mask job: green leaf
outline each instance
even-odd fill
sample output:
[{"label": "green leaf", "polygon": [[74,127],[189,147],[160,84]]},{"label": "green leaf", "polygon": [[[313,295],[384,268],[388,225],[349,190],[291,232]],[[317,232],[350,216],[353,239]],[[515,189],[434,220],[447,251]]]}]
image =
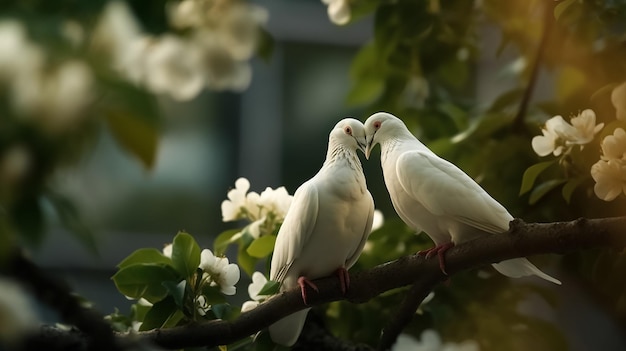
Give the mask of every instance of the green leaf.
[{"label": "green leaf", "polygon": [[384,81],[380,78],[372,77],[374,78],[362,78],[355,82],[349,92],[346,98],[346,103],[352,106],[359,106],[374,102],[377,98],[381,96],[385,86]]},{"label": "green leaf", "polygon": [[172,266],[172,260],[162,254],[162,252],[154,248],[142,248],[137,250],[132,253],[116,266],[120,269],[131,265],[140,264],[144,264],[159,263]]},{"label": "green leaf", "polygon": [[572,179],[571,179],[563,186],[562,191],[562,195],[566,202],[566,203],[570,204],[571,198],[574,192],[582,183],[588,179],[588,177],[586,176],[582,176]]},{"label": "green leaf", "polygon": [[162,264],[134,264],[120,269],[112,278],[118,290],[123,294],[130,297],[138,299],[142,297],[153,303],[157,302],[164,298],[167,294],[167,290],[161,283],[165,281],[173,281],[178,282],[182,278],[170,266]]},{"label": "green leaf", "polygon": [[229,304],[225,303],[221,303],[223,304],[216,304],[211,306],[211,310],[217,319],[225,319],[225,315],[226,316],[232,312],[232,308]]},{"label": "green leaf", "polygon": [[135,321],[141,322],[144,320],[146,313],[150,310],[152,306],[148,306],[143,304],[137,303],[136,303],[131,306],[131,312],[130,317]]},{"label": "green leaf", "polygon": [[238,251],[237,261],[241,269],[243,269],[250,277],[254,273],[256,264],[258,259],[253,257],[249,255],[243,245],[240,244]]},{"label": "green leaf", "polygon": [[258,295],[273,295],[279,292],[280,284],[281,283],[274,281],[269,280],[263,287],[259,292]]},{"label": "green leaf", "polygon": [[538,176],[544,171],[556,162],[553,160],[550,161],[546,161],[535,164],[531,166],[524,172],[522,182],[520,189],[519,195],[522,195],[531,190]]},{"label": "green leaf", "polygon": [[512,105],[518,103],[523,94],[525,89],[517,88],[508,91],[498,96],[487,110],[489,112],[500,112]]},{"label": "green leaf", "polygon": [[176,325],[184,316],[182,312],[178,308],[172,296],[168,296],[168,297],[154,304],[150,310],[146,314],[142,324],[138,330],[143,331],[159,328]]},{"label": "green leaf", "polygon": [[364,105],[372,102],[380,96],[384,89],[385,85],[379,61],[379,54],[377,46],[372,43],[368,43],[356,55],[350,67],[350,76],[352,80],[352,87],[346,98],[346,102],[351,105]]},{"label": "green leaf", "polygon": [[612,92],[614,88],[618,86],[618,83],[613,83],[605,85],[597,90],[591,95],[590,100],[591,101],[593,101],[602,96],[606,94],[610,95]]},{"label": "green leaf", "polygon": [[94,233],[89,226],[86,225],[81,217],[78,209],[72,201],[66,197],[58,193],[51,191],[47,191],[45,196],[54,208],[61,223],[67,230],[94,254],[97,255],[98,251]]},{"label": "green leaf", "polygon": [[200,258],[201,250],[195,239],[190,234],[183,232],[179,232],[175,237],[173,241],[172,252],[172,257],[173,265],[180,274],[185,277],[189,277],[194,274],[200,263]]},{"label": "green leaf", "polygon": [[275,46],[275,41],[271,34],[268,31],[261,27],[258,32],[259,36],[258,44],[256,53],[265,63],[269,63],[273,54]]},{"label": "green leaf", "polygon": [[263,258],[269,256],[273,252],[274,246],[276,240],[276,236],[272,235],[266,235],[258,238],[253,241],[248,247],[246,251],[250,256],[258,258]]},{"label": "green leaf", "polygon": [[110,131],[118,143],[127,151],[138,158],[146,168],[150,169],[153,167],[156,155],[159,134],[157,126],[142,118],[136,117],[133,111],[129,111],[125,109],[112,109],[106,112],[106,118]]},{"label": "green leaf", "polygon": [[234,243],[233,237],[237,234],[241,232],[241,229],[236,229],[226,230],[218,235],[214,241],[213,247],[215,256],[220,256],[224,254],[227,248],[230,244]]},{"label": "green leaf", "polygon": [[165,281],[161,284],[167,289],[168,295],[172,297],[179,309],[183,310],[183,304],[187,280],[183,280],[178,283],[171,281]]},{"label": "green leaf", "polygon": [[562,184],[567,180],[564,179],[557,179],[553,180],[550,180],[543,183],[538,186],[531,192],[529,200],[529,204],[533,205],[549,192]]},{"label": "green leaf", "polygon": [[557,21],[568,8],[578,0],[564,0],[555,6],[554,11],[554,16]]},{"label": "green leaf", "polygon": [[202,289],[202,295],[204,295],[206,300],[207,304],[211,305],[225,303],[226,301],[224,294],[222,294],[219,288],[220,287],[212,286],[205,284]]},{"label": "green leaf", "polygon": [[41,206],[37,197],[30,197],[30,196],[19,200],[13,207],[10,215],[11,221],[11,225],[14,226],[15,232],[19,234],[25,243],[33,247],[37,247],[42,243],[44,236],[44,216]]}]

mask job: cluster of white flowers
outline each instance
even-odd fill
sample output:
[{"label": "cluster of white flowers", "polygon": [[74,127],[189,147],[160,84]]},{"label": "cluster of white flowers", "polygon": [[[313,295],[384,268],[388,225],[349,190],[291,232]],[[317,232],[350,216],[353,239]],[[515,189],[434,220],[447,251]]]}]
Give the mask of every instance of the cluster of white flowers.
[{"label": "cluster of white flowers", "polygon": [[471,351],[479,351],[480,349],[478,343],[473,340],[467,340],[460,343],[446,342],[447,343],[442,342],[440,335],[435,330],[427,329],[422,332],[420,342],[410,335],[404,334],[400,334],[396,342],[392,348],[393,351]]},{"label": "cluster of white flowers", "polygon": [[600,160],[591,167],[591,175],[595,182],[594,191],[599,198],[606,201],[612,201],[622,193],[626,194],[626,132],[621,128],[617,128],[612,135],[606,136],[603,140],[601,145],[603,153]]},{"label": "cluster of white flowers", "polygon": [[[210,284],[210,286],[219,287],[221,292],[226,295],[235,295],[236,291],[236,285],[240,278],[240,270],[238,265],[234,263],[230,263],[228,257],[216,257],[211,250],[205,249],[201,251],[199,268],[203,270],[202,278],[203,284]],[[211,307],[207,302],[206,296],[198,295],[195,299],[196,306],[199,314],[204,316]],[[172,244],[166,244],[162,251],[164,256],[172,258]]]},{"label": "cluster of white flowers", "polygon": [[240,91],[247,88],[251,79],[252,73],[249,61],[256,49],[260,38],[260,27],[266,23],[268,15],[266,10],[258,6],[249,4],[242,0],[185,0],[168,3],[167,13],[170,24],[186,34],[178,35],[170,33],[159,36],[154,36],[143,33],[131,12],[125,3],[117,1],[110,2],[105,9],[94,36],[94,46],[108,52],[113,61],[114,68],[134,82],[156,93],[167,94],[178,100],[187,100],[196,96],[205,87],[215,90],[229,90]]},{"label": "cluster of white flowers", "polygon": [[266,277],[262,273],[257,271],[253,273],[252,277],[252,281],[248,287],[248,294],[252,300],[244,302],[240,311],[245,312],[251,310],[255,308],[269,296],[265,295],[259,295],[259,293],[268,281]]},{"label": "cluster of white flowers", "polygon": [[349,0],[320,0],[327,5],[327,10],[329,18],[334,24],[341,25],[345,25],[350,21],[351,17],[351,10]]},{"label": "cluster of white flowers", "polygon": [[293,198],[283,186],[275,189],[268,187],[260,194],[252,191],[248,192],[250,188],[250,184],[248,180],[242,177],[236,180],[235,184],[235,188],[230,190],[227,195],[228,199],[223,201],[221,205],[222,217],[224,222],[246,219],[251,222],[246,228],[249,233],[255,238],[271,233],[282,223]]},{"label": "cluster of white flowers", "polygon": [[[93,100],[95,87],[93,74],[89,66],[82,60],[75,58],[68,59],[59,64],[52,64],[53,60],[49,60],[44,50],[28,38],[27,30],[22,23],[14,20],[2,20],[0,24],[0,89],[7,92],[12,109],[19,117],[32,122],[50,133],[59,133],[71,128],[78,121],[85,116],[85,109]],[[80,26],[74,23],[74,33],[81,30]],[[74,35],[74,40],[81,40]]]},{"label": "cluster of white flowers", "polygon": [[542,130],[542,136],[535,136],[532,140],[532,146],[534,151],[540,156],[546,156],[552,153],[554,156],[567,155],[575,145],[580,145],[581,148],[593,140],[594,136],[604,127],[603,123],[596,125],[596,116],[594,111],[590,109],[585,109],[578,116],[571,118],[571,124],[567,123],[562,116],[555,116],[548,120]]},{"label": "cluster of white flowers", "polygon": [[[588,109],[581,112],[578,116],[571,119],[571,126],[560,116],[556,116],[547,121],[542,131],[543,136],[535,136],[532,140],[532,147],[539,156],[546,156],[552,153],[554,156],[567,155],[573,146],[578,145],[582,147],[593,140],[595,135],[604,127],[603,123],[596,125],[596,115],[592,110]],[[594,191],[597,197],[605,201],[611,201],[617,198],[622,193],[626,194],[626,133],[622,127],[614,130],[612,135],[605,136],[601,143],[602,154],[597,162],[591,166],[590,173],[595,182]],[[626,121],[626,81],[613,88],[611,95],[611,101],[616,111],[616,119],[621,122]]]}]

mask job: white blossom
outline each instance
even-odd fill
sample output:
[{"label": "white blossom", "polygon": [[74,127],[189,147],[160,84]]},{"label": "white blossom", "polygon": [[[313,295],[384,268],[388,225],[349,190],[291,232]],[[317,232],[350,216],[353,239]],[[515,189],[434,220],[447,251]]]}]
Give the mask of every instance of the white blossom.
[{"label": "white blossom", "polygon": [[351,11],[350,7],[349,0],[322,0],[323,3],[327,5],[327,12],[330,20],[335,24],[339,25],[343,25],[347,24],[350,20],[351,16]]},{"label": "white blossom", "polygon": [[384,223],[384,217],[383,212],[377,209],[374,211],[373,218],[373,222],[371,231],[373,232],[374,231],[380,228]]},{"label": "white blossom", "polygon": [[472,340],[467,340],[460,343],[455,343],[449,342],[443,343],[439,334],[435,331],[431,329],[423,330],[419,341],[407,334],[400,334],[396,342],[392,347],[392,351],[479,351],[479,347],[478,343]]},{"label": "white blossom", "polygon": [[11,280],[0,278],[0,345],[3,341],[9,343],[17,342],[23,335],[36,329],[39,322],[32,306],[27,298],[26,292],[15,282]]},{"label": "white blossom", "polygon": [[146,56],[145,61],[145,84],[152,91],[156,93],[163,93],[168,94],[177,100],[188,100],[194,97],[201,91],[204,86],[204,77],[201,65],[201,53],[197,47],[173,35],[163,35],[152,41],[150,46],[143,52]]},{"label": "white blossom", "polygon": [[264,211],[273,213],[277,220],[281,222],[283,221],[290,206],[293,198],[293,196],[289,194],[284,186],[274,189],[268,187],[261,193],[259,198],[258,205],[262,207]]},{"label": "white blossom", "polygon": [[235,284],[240,280],[240,271],[237,265],[229,262],[228,258],[224,257],[215,257],[209,249],[204,249],[201,253],[201,261],[199,267],[205,272],[202,278],[210,277],[211,282],[211,286],[219,286],[222,293],[229,295],[234,295],[236,292]]},{"label": "white blossom", "polygon": [[173,257],[172,256],[173,243],[169,243],[165,245],[162,250],[163,255],[169,258]]},{"label": "white blossom", "polygon": [[621,162],[617,160],[600,160],[591,167],[591,175],[595,182],[594,191],[597,197],[605,201],[611,201],[613,200],[622,193],[626,193],[626,166]]},{"label": "white blossom", "polygon": [[246,312],[251,310],[257,307],[260,303],[259,301],[246,301],[242,304],[241,311],[242,312]]},{"label": "white blossom", "polygon": [[236,180],[235,184],[235,188],[230,190],[227,194],[228,199],[223,201],[221,205],[222,219],[225,222],[237,220],[243,218],[244,212],[248,206],[249,203],[253,201],[253,199],[247,199],[247,193],[250,188],[250,182],[245,178],[241,177]]},{"label": "white blossom", "polygon": [[251,310],[257,307],[260,303],[262,301],[266,299],[268,295],[259,295],[259,293],[263,288],[268,281],[266,277],[261,272],[255,271],[252,276],[252,281],[248,287],[248,293],[252,301],[248,301],[244,302],[240,311],[245,312]]},{"label": "white blossom", "polygon": [[243,91],[249,86],[252,76],[252,70],[249,62],[237,60],[233,58],[228,48],[223,45],[217,37],[204,30],[199,32],[193,41],[202,48],[203,56],[203,66],[205,77],[207,87],[218,91],[222,90]]},{"label": "white blossom", "polygon": [[614,130],[613,135],[607,135],[603,140],[601,146],[603,154],[602,159],[607,160],[626,160],[626,133],[623,128],[618,128]]},{"label": "white blossom", "polygon": [[129,50],[143,34],[140,27],[130,9],[125,2],[117,1],[112,1],[107,3],[98,22],[94,31],[92,46],[97,50],[103,51],[110,56],[116,69],[124,70],[124,63],[128,61],[127,55]]},{"label": "white blossom", "polygon": [[546,156],[551,153],[556,156],[568,153],[573,145],[580,145],[582,147],[593,140],[594,136],[604,127],[603,123],[596,125],[596,116],[594,111],[590,109],[585,109],[578,116],[571,118],[571,125],[563,119],[562,116],[555,116],[548,120],[542,130],[543,135],[534,137],[531,143],[534,151],[540,156]]},{"label": "white blossom", "polygon": [[206,297],[204,295],[200,295],[195,298],[195,301],[197,308],[198,315],[205,316],[208,311],[209,311],[211,307],[212,306],[207,303]]},{"label": "white blossom", "polygon": [[611,101],[616,110],[616,118],[619,120],[626,121],[626,82],[623,82],[612,90],[611,97]]}]

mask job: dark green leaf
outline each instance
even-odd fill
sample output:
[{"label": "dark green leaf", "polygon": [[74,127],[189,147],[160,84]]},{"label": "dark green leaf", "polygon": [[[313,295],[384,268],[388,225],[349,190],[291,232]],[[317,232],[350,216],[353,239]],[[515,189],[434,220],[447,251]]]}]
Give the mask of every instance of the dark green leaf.
[{"label": "dark green leaf", "polygon": [[250,277],[254,273],[256,264],[258,259],[253,257],[249,255],[243,245],[240,244],[238,251],[237,261],[241,269],[243,269]]},{"label": "dark green leaf", "polygon": [[280,286],[279,282],[272,281],[268,281],[259,292],[258,295],[272,295],[276,294],[279,290]]},{"label": "dark green leaf", "polygon": [[217,319],[225,319],[225,316],[229,314],[231,312],[232,308],[229,304],[225,303],[221,303],[223,304],[216,304],[211,306],[211,310]]},{"label": "dark green leaf", "polygon": [[183,232],[179,232],[175,237],[173,241],[172,252],[172,262],[177,271],[184,277],[189,277],[194,274],[200,263],[200,258],[201,250],[195,239],[190,234]]},{"label": "dark green leaf", "polygon": [[168,295],[173,297],[174,300],[179,309],[183,310],[183,304],[186,286],[186,280],[183,280],[178,283],[171,281],[165,281],[161,284],[167,289]]},{"label": "dark green leaf", "polygon": [[153,167],[156,154],[159,132],[156,126],[142,118],[135,117],[131,111],[119,109],[109,110],[106,117],[110,131],[120,145],[127,151],[138,158],[145,167],[149,169]]},{"label": "dark green leaf", "polygon": [[112,278],[118,290],[123,294],[130,297],[138,299],[142,297],[153,303],[162,300],[167,294],[167,290],[161,283],[165,281],[173,281],[177,282],[182,279],[170,266],[162,264],[134,264],[120,269]]},{"label": "dark green leaf", "polygon": [[159,263],[172,266],[172,260],[162,254],[162,252],[154,248],[142,248],[137,250],[132,253],[116,266],[119,268],[124,268],[124,267],[136,264],[142,264]]},{"label": "dark green leaf", "polygon": [[36,247],[40,245],[44,236],[44,222],[43,213],[37,197],[28,197],[21,200],[15,204],[11,212],[12,225],[16,228],[15,232],[20,234],[27,244]]},{"label": "dark green leaf", "polygon": [[207,284],[205,284],[202,289],[202,290],[201,294],[205,296],[206,302],[209,305],[225,303],[226,301],[224,294],[222,294],[218,286],[211,286]]},{"label": "dark green leaf", "polygon": [[542,183],[533,190],[530,195],[529,200],[529,204],[533,205],[549,192],[562,184],[567,180],[564,179],[557,179],[551,180]]},{"label": "dark green leaf", "polygon": [[540,174],[555,163],[554,159],[550,161],[546,161],[535,164],[531,166],[524,172],[522,182],[520,189],[519,196],[524,194],[532,189],[537,178]]},{"label": "dark green leaf", "polygon": [[142,324],[139,329],[141,331],[164,327],[169,324],[170,325],[175,321],[174,326],[182,317],[182,313],[178,308],[174,300],[170,295],[168,297],[154,304],[150,310],[146,314]]},{"label": "dark green leaf", "polygon": [[94,254],[98,254],[97,246],[94,234],[90,227],[85,224],[79,213],[78,209],[72,201],[66,197],[56,192],[48,191],[45,195],[55,210],[62,225],[74,236]]},{"label": "dark green leaf", "polygon": [[275,45],[275,41],[271,34],[266,30],[264,28],[260,28],[259,33],[260,34],[259,39],[259,44],[257,50],[257,54],[261,59],[267,63],[269,63],[273,54]]},{"label": "dark green leaf", "polygon": [[563,186],[562,191],[562,195],[566,202],[567,203],[569,204],[572,196],[574,192],[582,183],[588,179],[588,177],[584,176],[583,177],[579,177],[572,179],[571,179]]},{"label": "dark green leaf", "polygon": [[375,77],[371,78],[365,78],[357,80],[353,85],[348,94],[346,100],[347,104],[352,106],[356,106],[365,105],[374,102],[382,93],[385,87],[384,82],[382,79]]},{"label": "dark green leaf", "polygon": [[272,235],[266,235],[258,238],[253,241],[248,247],[246,251],[250,256],[258,258],[263,258],[269,256],[273,252],[274,246],[276,240],[276,236]]},{"label": "dark green leaf", "polygon": [[213,245],[214,253],[217,257],[223,255],[226,250],[228,246],[234,242],[231,238],[242,231],[239,229],[230,229],[232,230],[227,230],[219,234],[216,238]]},{"label": "dark green leaf", "polygon": [[516,88],[518,89],[513,89],[506,92],[498,96],[491,105],[487,111],[490,112],[501,112],[506,108],[518,102],[524,93],[524,89]]}]

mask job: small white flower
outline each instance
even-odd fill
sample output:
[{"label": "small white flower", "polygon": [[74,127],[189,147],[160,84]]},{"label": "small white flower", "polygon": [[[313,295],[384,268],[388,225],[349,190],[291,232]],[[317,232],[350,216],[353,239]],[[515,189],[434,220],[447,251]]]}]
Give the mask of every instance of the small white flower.
[{"label": "small white flower", "polygon": [[350,6],[348,0],[322,0],[323,3],[327,5],[327,11],[329,18],[334,24],[341,25],[347,24],[350,20],[351,16],[351,11]]},{"label": "small white flower", "polygon": [[39,323],[33,308],[28,299],[25,291],[15,282],[11,280],[0,278],[0,314],[0,345],[4,342],[9,343],[17,342],[23,335],[36,329]]},{"label": "small white flower", "polygon": [[255,271],[252,276],[252,283],[248,287],[248,292],[251,299],[258,301],[266,298],[266,295],[259,295],[259,293],[268,281],[266,277],[261,272]]},{"label": "small white flower", "polygon": [[384,216],[382,212],[379,210],[377,209],[374,211],[372,228],[371,230],[372,232],[380,228],[384,223]]},{"label": "small white flower", "polygon": [[170,258],[172,257],[172,250],[173,246],[172,243],[169,243],[165,245],[162,250],[163,255]]},{"label": "small white flower", "polygon": [[224,200],[221,205],[222,219],[224,222],[233,221],[241,218],[241,209],[246,207],[246,194],[250,187],[249,181],[245,178],[241,177],[235,181],[235,188],[229,191],[227,195],[228,200]]},{"label": "small white flower", "polygon": [[0,21],[0,79],[4,78],[10,80],[21,75],[34,71],[39,72],[43,66],[45,56],[42,50],[28,40],[26,30],[23,25],[19,22],[11,20]]},{"label": "small white flower", "polygon": [[596,116],[594,111],[590,109],[586,109],[577,116],[571,119],[571,124],[567,123],[561,116],[555,116],[548,120],[542,130],[543,135],[534,137],[531,143],[534,151],[540,156],[546,156],[551,153],[557,157],[570,151],[573,145],[580,145],[582,147],[593,140],[594,136],[604,127],[603,123],[596,125]]},{"label": "small white flower", "polygon": [[601,145],[603,154],[602,159],[605,160],[626,160],[626,132],[622,128],[618,128],[614,130],[613,135],[609,135],[604,138]]},{"label": "small white flower", "polygon": [[194,43],[201,49],[203,56],[202,60],[204,64],[203,68],[207,87],[217,91],[225,90],[240,91],[246,90],[252,80],[252,70],[248,61],[241,61],[234,58],[228,48],[221,43],[220,39],[207,30],[199,30],[194,39]]},{"label": "small white flower", "polygon": [[611,201],[613,200],[622,193],[626,193],[626,166],[618,160],[600,160],[591,167],[591,175],[596,183],[594,186],[594,191],[597,197],[605,201]]},{"label": "small white flower", "polygon": [[596,115],[594,111],[590,109],[584,109],[578,116],[571,118],[571,124],[575,129],[574,135],[563,136],[566,140],[567,144],[583,145],[591,142],[596,134],[604,127],[604,123],[596,124]]},{"label": "small white flower", "polygon": [[229,295],[234,295],[236,292],[235,284],[240,280],[240,271],[237,265],[229,262],[228,258],[224,257],[215,257],[209,248],[201,251],[201,261],[199,266],[204,272],[210,276],[211,280],[211,286],[219,286],[222,293]]},{"label": "small white flower", "polygon": [[626,82],[621,83],[621,84],[614,88],[611,94],[611,101],[614,106],[616,110],[616,118],[619,120],[626,121]]},{"label": "small white flower", "polygon": [[255,51],[259,40],[260,26],[266,24],[268,17],[268,12],[263,8],[252,4],[238,3],[233,3],[221,18],[217,32],[220,38],[221,43],[230,53],[235,60],[247,60],[251,58]]},{"label": "small white flower", "polygon": [[204,295],[200,295],[196,297],[195,301],[197,308],[198,315],[205,316],[208,311],[209,311],[211,307],[212,306],[207,303],[206,297]]},{"label": "small white flower", "polygon": [[264,223],[265,225],[266,217],[264,217],[260,219],[253,222],[247,226],[247,231],[252,237],[256,239],[260,237],[262,233],[261,232],[261,227]]},{"label": "small white flower", "polygon": [[261,193],[259,198],[258,203],[265,211],[273,213],[278,221],[282,222],[291,204],[293,197],[289,194],[284,186],[274,189],[268,187]]},{"label": "small white flower", "polygon": [[205,23],[206,12],[203,9],[201,1],[193,0],[184,0],[177,3],[168,3],[167,8],[167,12],[170,23],[175,27],[182,29],[195,27],[199,27]]},{"label": "small white flower", "polygon": [[146,70],[146,85],[152,91],[158,93],[164,93],[168,94],[177,100],[188,100],[196,96],[202,89],[204,85],[204,76],[202,70],[202,62],[201,51],[193,45],[173,35],[164,35],[154,41],[147,52],[144,69]]},{"label": "small white flower", "polygon": [[111,57],[114,65],[118,69],[123,68],[123,63],[128,60],[126,57],[128,50],[138,38],[142,36],[140,28],[131,10],[125,2],[117,1],[112,1],[107,3],[98,22],[94,31],[92,44],[96,50],[102,50]]}]

